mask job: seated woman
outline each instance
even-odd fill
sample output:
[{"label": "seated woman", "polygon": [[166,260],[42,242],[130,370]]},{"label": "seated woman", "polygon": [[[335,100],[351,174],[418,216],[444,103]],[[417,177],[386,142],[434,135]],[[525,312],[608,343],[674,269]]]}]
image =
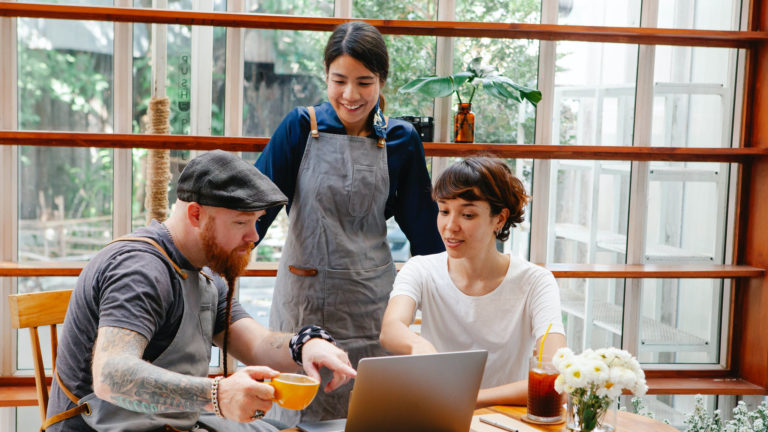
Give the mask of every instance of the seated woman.
[{"label": "seated woman", "polygon": [[[380,338],[384,347],[395,354],[415,354],[478,349],[486,349],[489,354],[477,403],[478,407],[498,404],[525,405],[527,397],[527,374],[529,357],[539,346],[548,326],[552,326],[543,346],[543,358],[551,359],[557,349],[565,346],[558,287],[551,272],[518,257],[497,251],[496,241],[509,239],[510,229],[523,220],[524,208],[529,198],[520,180],[515,177],[503,160],[477,156],[450,166],[438,179],[432,192],[439,208],[437,223],[447,252],[411,258],[397,275],[384,317]],[[422,312],[421,336],[410,330],[417,308]]]}]

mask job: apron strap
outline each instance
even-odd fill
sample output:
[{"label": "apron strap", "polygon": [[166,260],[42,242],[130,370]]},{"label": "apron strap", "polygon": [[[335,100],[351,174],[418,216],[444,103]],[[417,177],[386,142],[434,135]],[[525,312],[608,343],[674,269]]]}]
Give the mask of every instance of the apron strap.
[{"label": "apron strap", "polygon": [[[319,138],[319,134],[317,122],[316,114],[315,110],[313,106],[308,106],[307,109],[309,113],[310,119],[310,124],[311,128],[310,133],[313,138]],[[380,148],[384,148],[386,144],[386,138],[379,138],[377,141],[377,146]],[[389,117],[384,115],[384,129],[386,130],[388,123]]]},{"label": "apron strap", "polygon": [[309,106],[307,107],[310,117],[311,129],[310,133],[313,138],[319,138],[319,134],[317,122],[316,114],[315,110],[313,106]]},{"label": "apron strap", "polygon": [[170,257],[164,249],[155,241],[149,238],[143,237],[122,237],[111,241],[107,244],[123,241],[138,241],[147,243],[155,247],[170,263],[182,279],[186,279],[187,275]]},{"label": "apron strap", "polygon": [[79,404],[79,399],[71,393],[67,387],[63,383],[56,369],[53,374],[59,386],[65,394],[76,406],[68,410],[47,418],[41,426],[40,431],[44,431],[50,426],[59,422],[76,416],[81,414],[90,415],[91,411],[88,403]]},{"label": "apron strap", "polygon": [[54,376],[57,381],[57,382],[62,390],[65,394],[73,403],[78,404],[79,402],[79,398],[78,398],[65,386],[58,373],[57,370],[54,370]]}]

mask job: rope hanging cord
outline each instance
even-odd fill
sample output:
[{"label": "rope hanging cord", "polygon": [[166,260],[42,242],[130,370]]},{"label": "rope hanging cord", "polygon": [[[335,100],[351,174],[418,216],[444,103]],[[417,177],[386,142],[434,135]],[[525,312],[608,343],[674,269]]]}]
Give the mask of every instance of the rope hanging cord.
[{"label": "rope hanging cord", "polygon": [[[163,221],[167,218],[169,205],[168,188],[171,179],[170,166],[170,150],[150,149],[148,155],[145,207],[147,208],[147,225],[153,219]],[[170,134],[170,101],[168,97],[158,98],[153,97],[149,103],[149,112],[152,134]]]}]

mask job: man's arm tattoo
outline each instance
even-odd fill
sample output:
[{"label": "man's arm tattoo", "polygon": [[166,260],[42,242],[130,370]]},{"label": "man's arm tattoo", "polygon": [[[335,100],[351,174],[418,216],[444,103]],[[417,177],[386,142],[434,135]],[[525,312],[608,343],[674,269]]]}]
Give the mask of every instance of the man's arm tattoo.
[{"label": "man's arm tattoo", "polygon": [[287,346],[293,334],[285,333],[273,333],[270,337],[270,346],[277,350],[280,350]]},{"label": "man's arm tattoo", "polygon": [[176,411],[200,411],[210,403],[210,380],[206,378],[182,375],[153,365],[140,359],[147,344],[146,339],[138,333],[123,329],[109,327],[100,329],[94,355],[103,358],[101,369],[101,380],[110,390],[110,402],[129,410],[151,414]]}]

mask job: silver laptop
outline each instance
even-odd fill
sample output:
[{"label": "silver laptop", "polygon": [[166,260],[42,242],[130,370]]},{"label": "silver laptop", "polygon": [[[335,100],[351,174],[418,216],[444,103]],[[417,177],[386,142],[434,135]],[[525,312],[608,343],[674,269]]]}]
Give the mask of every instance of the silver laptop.
[{"label": "silver laptop", "polygon": [[298,429],[309,432],[376,432],[381,431],[416,432],[465,432],[469,429],[487,357],[487,351],[476,350],[424,355],[415,355],[365,358],[359,362],[356,379],[351,394],[347,419],[315,422],[303,422],[298,425]]}]

